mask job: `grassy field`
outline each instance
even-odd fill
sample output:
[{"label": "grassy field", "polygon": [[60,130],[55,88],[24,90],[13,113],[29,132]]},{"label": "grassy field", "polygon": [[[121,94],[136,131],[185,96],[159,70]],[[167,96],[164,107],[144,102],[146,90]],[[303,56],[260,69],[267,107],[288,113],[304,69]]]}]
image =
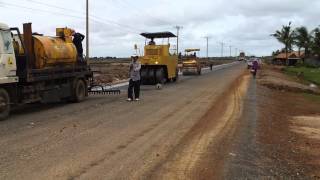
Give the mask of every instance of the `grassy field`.
[{"label": "grassy field", "polygon": [[315,84],[320,85],[320,68],[313,68],[302,66],[299,66],[295,67],[289,67],[285,68],[285,72],[290,75],[298,76],[302,78],[307,81],[311,82]]}]

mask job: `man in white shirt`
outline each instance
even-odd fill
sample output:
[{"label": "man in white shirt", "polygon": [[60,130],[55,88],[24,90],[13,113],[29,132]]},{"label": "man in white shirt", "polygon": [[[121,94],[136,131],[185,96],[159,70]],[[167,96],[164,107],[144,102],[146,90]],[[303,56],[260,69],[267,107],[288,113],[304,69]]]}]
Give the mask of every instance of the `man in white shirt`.
[{"label": "man in white shirt", "polygon": [[[128,91],[128,97],[127,101],[133,101],[131,100],[139,101],[140,91],[140,79],[141,81],[140,73],[141,65],[139,61],[138,60],[138,56],[136,55],[134,55],[131,57],[132,61],[130,65],[130,69],[129,73],[130,77]],[[133,99],[133,91],[135,96]]]}]

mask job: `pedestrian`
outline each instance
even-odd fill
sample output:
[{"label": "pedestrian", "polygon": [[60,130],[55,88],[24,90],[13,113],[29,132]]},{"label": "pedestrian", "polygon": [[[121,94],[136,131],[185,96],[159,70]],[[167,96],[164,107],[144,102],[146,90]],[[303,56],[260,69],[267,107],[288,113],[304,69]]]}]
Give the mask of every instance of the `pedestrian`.
[{"label": "pedestrian", "polygon": [[[139,61],[138,62],[138,57],[135,53],[131,58],[132,62],[131,61],[129,73],[130,77],[128,91],[128,97],[127,101],[133,101],[131,100],[139,101],[140,91],[140,78],[141,80],[140,73],[141,65]],[[133,99],[133,91],[135,96]]]},{"label": "pedestrian", "polygon": [[252,68],[251,71],[253,75],[254,79],[256,77],[257,71],[259,67],[259,64],[257,59],[256,58],[253,62]]},{"label": "pedestrian", "polygon": [[77,50],[78,56],[82,62],[83,59],[83,50],[82,41],[84,40],[85,36],[82,34],[77,32],[73,32],[72,34],[73,38],[73,42]]},{"label": "pedestrian", "polygon": [[213,69],[213,65],[214,64],[210,63],[210,68],[211,72]]}]

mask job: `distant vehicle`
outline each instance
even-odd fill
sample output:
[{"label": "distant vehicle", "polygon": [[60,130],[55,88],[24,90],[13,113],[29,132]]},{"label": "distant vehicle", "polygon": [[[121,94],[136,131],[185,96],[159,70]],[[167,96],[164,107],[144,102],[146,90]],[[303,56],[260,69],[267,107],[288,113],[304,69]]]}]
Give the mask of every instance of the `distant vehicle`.
[{"label": "distant vehicle", "polygon": [[238,59],[239,61],[243,61],[246,60],[245,53],[244,52],[240,52],[239,58]]},{"label": "distant vehicle", "polygon": [[253,65],[253,60],[254,62],[255,58],[251,58],[247,60],[247,69],[251,69]]},{"label": "distant vehicle", "polygon": [[247,60],[247,68],[250,69],[252,68],[254,60],[255,61],[257,61],[260,67],[261,63],[261,60],[258,58],[251,58]]},{"label": "distant vehicle", "polygon": [[195,53],[200,51],[200,49],[185,49],[185,56],[182,57],[182,71],[183,75],[193,74],[200,75],[201,75],[201,65],[200,60]]}]

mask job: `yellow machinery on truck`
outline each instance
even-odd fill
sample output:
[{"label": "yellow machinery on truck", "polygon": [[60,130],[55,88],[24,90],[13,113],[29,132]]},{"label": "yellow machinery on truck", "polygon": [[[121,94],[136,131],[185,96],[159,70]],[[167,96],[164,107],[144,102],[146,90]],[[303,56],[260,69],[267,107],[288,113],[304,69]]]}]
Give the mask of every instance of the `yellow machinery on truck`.
[{"label": "yellow machinery on truck", "polygon": [[113,90],[104,90],[102,86],[93,85],[93,74],[88,63],[84,61],[82,57],[79,57],[75,46],[72,41],[72,30],[68,28],[57,28],[55,37],[45,36],[37,33],[33,33],[31,23],[23,24],[23,34],[21,34],[19,28],[9,28],[6,24],[0,23],[0,114],[0,120],[6,119],[9,115],[12,106],[20,105],[37,102],[53,102],[63,100],[67,100],[73,102],[79,102],[84,100],[89,93],[100,93],[105,94],[114,93],[119,93],[119,91]]},{"label": "yellow machinery on truck", "polygon": [[[150,41],[144,48],[144,56],[139,58],[141,65],[141,83],[145,85],[152,85],[160,83],[162,84],[166,82],[171,81],[175,82],[178,78],[178,58],[177,54],[170,54],[170,47],[169,38],[177,38],[174,34],[170,32],[159,32],[157,33],[142,33],[141,35]],[[154,39],[157,38],[168,38],[168,44],[156,45]]]},{"label": "yellow machinery on truck", "polygon": [[196,53],[200,51],[200,49],[185,49],[185,56],[182,57],[182,71],[183,75],[195,74],[200,75],[201,75],[201,66],[200,59],[198,58]]}]

